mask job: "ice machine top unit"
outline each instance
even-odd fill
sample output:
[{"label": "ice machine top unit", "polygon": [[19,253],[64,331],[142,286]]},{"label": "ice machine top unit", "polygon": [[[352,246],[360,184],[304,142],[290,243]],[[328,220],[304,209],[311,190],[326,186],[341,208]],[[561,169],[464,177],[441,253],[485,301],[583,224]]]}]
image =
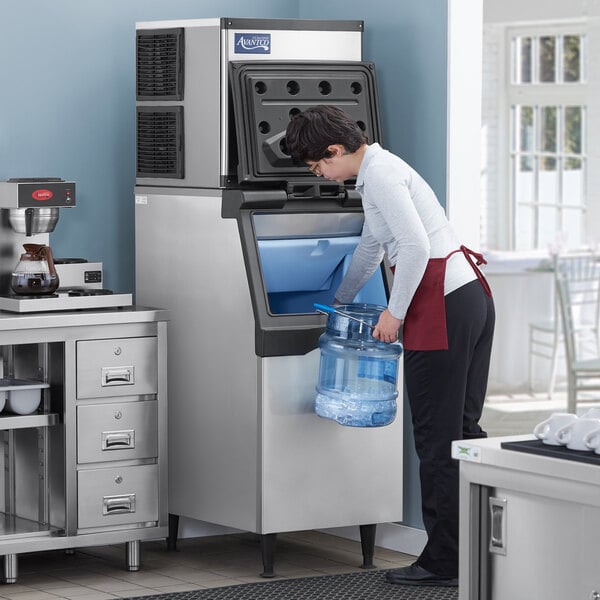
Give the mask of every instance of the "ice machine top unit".
[{"label": "ice machine top unit", "polygon": [[[136,23],[136,82],[137,130],[136,185],[201,188],[220,188],[235,184],[237,151],[229,91],[228,66],[231,61],[246,61],[268,63],[275,61],[297,62],[318,61],[324,62],[361,61],[363,22],[350,20],[330,21],[324,20],[250,19],[223,18],[215,19],[182,20]],[[323,87],[319,93],[316,89],[313,102],[332,101]],[[307,89],[302,89],[300,96],[306,100]]]}]

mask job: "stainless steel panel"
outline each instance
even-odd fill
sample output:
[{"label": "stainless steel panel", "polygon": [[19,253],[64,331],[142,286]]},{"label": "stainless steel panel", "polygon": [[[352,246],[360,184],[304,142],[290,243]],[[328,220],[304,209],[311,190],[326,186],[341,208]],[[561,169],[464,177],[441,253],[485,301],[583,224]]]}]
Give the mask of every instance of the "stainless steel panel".
[{"label": "stainless steel panel", "polygon": [[327,29],[308,31],[300,28],[296,29],[277,29],[275,21],[272,29],[261,29],[260,33],[270,33],[270,54],[252,54],[236,52],[235,39],[235,33],[247,33],[253,31],[248,29],[229,29],[225,31],[226,41],[226,51],[225,60],[230,61],[288,60],[349,61],[360,61],[362,57],[362,31],[340,31]]},{"label": "stainless steel panel", "polygon": [[157,374],[156,370],[157,352],[157,341],[155,337],[142,337],[140,338],[122,338],[118,339],[81,341],[77,343],[77,398],[93,398],[157,393]]},{"label": "stainless steel panel", "polygon": [[70,296],[65,292],[57,292],[56,296],[42,297],[35,298],[30,296],[24,297],[13,296],[7,297],[0,297],[0,310],[18,313],[35,313],[51,311],[67,311],[72,310],[110,308],[128,306],[132,305],[132,294],[122,293],[101,295],[83,296]]},{"label": "stainless steel panel", "polygon": [[[260,532],[265,533],[362,524],[401,521],[403,513],[402,495],[403,485],[403,427],[401,406],[395,421],[388,426],[379,428],[360,428],[344,427],[333,421],[316,416],[313,409],[319,366],[319,349],[302,356],[272,357],[261,359],[260,381],[262,394],[260,424],[262,435],[260,470],[262,493]],[[402,373],[400,369],[399,381],[402,388]]]},{"label": "stainless steel panel", "polygon": [[[254,352],[254,319],[236,220],[221,218],[221,192],[208,190],[154,190],[136,187],[136,196],[143,196],[144,202],[136,202],[136,297],[138,302],[169,309],[171,317],[168,337],[169,401],[169,512],[255,532],[257,515],[257,358]],[[185,281],[185,293],[173,293],[173,281]],[[193,248],[194,264],[191,269],[187,249]]]},{"label": "stainless steel panel", "polygon": [[278,213],[253,215],[253,222],[256,239],[281,239],[327,236],[355,236],[361,234],[364,221],[364,213],[306,213],[286,214]]},{"label": "stainless steel panel", "polygon": [[158,450],[158,406],[157,401],[140,401],[81,406],[77,406],[77,457],[78,463],[98,462],[156,457]]},{"label": "stainless steel panel", "polygon": [[[196,187],[201,186],[217,188],[221,185],[219,176],[221,172],[220,159],[225,138],[221,138],[220,129],[222,117],[220,104],[221,94],[219,51],[220,45],[220,30],[218,22],[214,20],[207,26],[185,28],[185,67],[184,79],[185,85],[184,100],[180,102],[148,101],[138,102],[137,106],[149,106],[182,105],[184,109],[184,175],[183,179],[155,178],[136,178],[136,184]],[[172,27],[185,27],[185,20]],[[172,25],[163,23],[166,28]]]},{"label": "stainless steel panel", "polygon": [[[86,262],[84,263],[66,263],[54,264],[59,278],[60,288],[80,287],[84,287],[92,289],[102,289],[103,285],[103,262]],[[86,280],[86,272],[100,272],[100,281],[90,282]]]},{"label": "stainless steel panel", "polygon": [[158,521],[158,465],[141,465],[124,467],[113,466],[109,468],[80,470],[78,474],[78,528],[109,526]]},{"label": "stainless steel panel", "polygon": [[490,553],[491,598],[495,600],[509,600],[539,597],[558,600],[581,597],[576,592],[578,584],[573,577],[564,576],[569,573],[578,573],[578,578],[582,575],[581,568],[584,550],[581,543],[585,528],[583,517],[583,506],[501,488],[496,488],[493,495],[506,500],[510,510],[510,517],[506,521],[506,535],[511,544],[504,555]]}]

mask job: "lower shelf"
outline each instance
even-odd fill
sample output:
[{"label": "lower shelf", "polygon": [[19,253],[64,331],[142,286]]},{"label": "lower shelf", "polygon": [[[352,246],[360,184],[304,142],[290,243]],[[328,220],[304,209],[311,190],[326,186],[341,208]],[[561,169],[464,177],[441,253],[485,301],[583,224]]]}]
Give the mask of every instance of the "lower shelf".
[{"label": "lower shelf", "polygon": [[64,530],[50,525],[45,525],[41,523],[27,519],[4,513],[0,513],[0,539],[23,538],[27,537],[51,536],[64,535]]},{"label": "lower shelf", "polygon": [[59,421],[59,415],[55,413],[51,413],[49,414],[15,415],[16,414],[4,414],[0,415],[0,430],[21,429],[27,428],[42,427],[56,425]]}]

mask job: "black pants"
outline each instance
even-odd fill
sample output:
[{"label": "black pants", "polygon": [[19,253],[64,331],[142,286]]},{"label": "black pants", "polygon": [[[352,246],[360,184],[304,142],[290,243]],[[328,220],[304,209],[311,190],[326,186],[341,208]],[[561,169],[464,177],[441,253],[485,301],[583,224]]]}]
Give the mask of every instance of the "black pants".
[{"label": "black pants", "polygon": [[406,351],[404,355],[405,379],[412,416],[416,450],[419,458],[423,520],[428,537],[427,543],[416,563],[429,571],[439,575],[458,576],[458,464],[451,457],[451,444],[452,440],[486,437],[478,422],[480,418],[486,393],[495,317],[493,299],[486,295],[480,283],[476,280],[459,288],[445,297],[448,338],[448,350],[432,351]]}]

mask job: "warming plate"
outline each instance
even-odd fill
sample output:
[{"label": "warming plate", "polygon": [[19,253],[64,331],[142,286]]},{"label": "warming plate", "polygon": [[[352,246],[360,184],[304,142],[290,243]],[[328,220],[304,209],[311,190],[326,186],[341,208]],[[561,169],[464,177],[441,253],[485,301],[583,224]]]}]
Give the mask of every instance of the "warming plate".
[{"label": "warming plate", "polygon": [[51,311],[74,310],[80,309],[85,310],[122,307],[132,305],[132,294],[128,293],[120,293],[101,295],[79,296],[70,296],[66,294],[58,293],[48,297],[22,297],[10,296],[0,297],[0,310],[5,311],[19,313],[44,312]]}]

